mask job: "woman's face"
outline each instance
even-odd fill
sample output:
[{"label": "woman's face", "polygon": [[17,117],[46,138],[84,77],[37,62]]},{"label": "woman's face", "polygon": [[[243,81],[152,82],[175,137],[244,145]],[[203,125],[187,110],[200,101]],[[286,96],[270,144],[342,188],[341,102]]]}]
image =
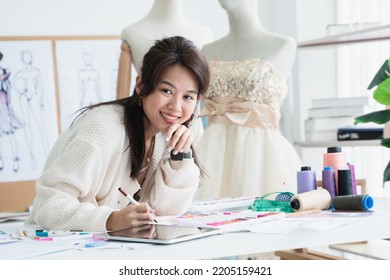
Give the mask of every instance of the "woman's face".
[{"label": "woman's face", "polygon": [[165,130],[173,124],[182,124],[188,120],[194,112],[197,103],[198,89],[198,85],[192,73],[186,68],[178,64],[176,64],[167,68],[162,75],[160,80],[157,85],[156,89],[150,94],[144,97],[142,101],[146,119],[145,128],[150,133],[154,134]]}]

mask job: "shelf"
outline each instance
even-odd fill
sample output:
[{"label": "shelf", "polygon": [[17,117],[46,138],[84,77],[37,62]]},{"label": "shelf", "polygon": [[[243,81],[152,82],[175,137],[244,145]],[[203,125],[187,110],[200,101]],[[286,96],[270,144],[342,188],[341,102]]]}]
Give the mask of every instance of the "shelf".
[{"label": "shelf", "polygon": [[390,39],[390,25],[384,25],[382,26],[351,32],[330,36],[325,37],[313,40],[306,41],[298,44],[298,48],[305,48],[316,47],[337,45],[344,44],[348,44],[374,41],[385,40]]},{"label": "shelf", "polygon": [[350,147],[357,146],[355,147],[361,146],[365,146],[380,147],[380,140],[355,140],[353,141],[298,141],[294,143],[296,146],[305,147],[321,147],[342,146],[346,146]]}]

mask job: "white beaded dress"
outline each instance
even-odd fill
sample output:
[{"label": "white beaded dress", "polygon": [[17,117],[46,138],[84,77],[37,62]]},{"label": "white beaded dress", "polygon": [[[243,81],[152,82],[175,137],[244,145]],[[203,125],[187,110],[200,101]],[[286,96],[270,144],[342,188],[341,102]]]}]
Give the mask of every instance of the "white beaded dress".
[{"label": "white beaded dress", "polygon": [[277,73],[271,63],[263,59],[255,58],[235,61],[213,61],[209,63],[211,75],[211,82],[204,99],[205,106],[201,114],[203,116],[208,116],[208,125],[196,146],[196,151],[199,159],[207,174],[202,180],[196,199],[215,199],[227,197],[258,196],[277,191],[288,191],[296,193],[296,174],[300,169],[301,161],[293,146],[281,133],[279,128],[280,112],[280,107],[287,93],[286,81]]}]

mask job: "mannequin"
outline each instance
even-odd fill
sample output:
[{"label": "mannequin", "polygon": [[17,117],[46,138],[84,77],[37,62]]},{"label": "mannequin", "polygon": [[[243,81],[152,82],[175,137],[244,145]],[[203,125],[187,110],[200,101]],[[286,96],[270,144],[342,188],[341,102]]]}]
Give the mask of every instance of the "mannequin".
[{"label": "mannequin", "polygon": [[233,60],[259,57],[270,61],[282,76],[287,79],[290,73],[296,56],[297,44],[295,40],[290,37],[272,33],[263,28],[258,15],[257,0],[247,0],[243,1],[227,0],[220,0],[219,3],[226,11],[228,16],[230,30],[228,34],[220,39],[204,46],[202,50],[210,60],[216,59],[221,60]]},{"label": "mannequin", "polygon": [[[142,63],[142,59],[144,55],[154,43],[155,40],[176,35],[182,36],[194,42],[200,48],[205,44],[211,42],[213,36],[209,28],[189,20],[185,18],[182,12],[182,0],[155,0],[150,12],[142,19],[130,25],[122,30],[122,41],[121,52],[118,70],[117,91],[117,98],[123,98],[129,95],[132,77],[132,66],[133,64],[136,72],[140,74],[140,67]],[[196,143],[203,132],[203,126],[200,119],[195,119],[191,127]],[[197,111],[195,115],[197,115],[199,110],[197,106]]]},{"label": "mannequin", "polygon": [[294,148],[281,133],[279,128],[280,108],[287,93],[287,85],[286,80],[291,70],[295,57],[297,46],[294,39],[269,32],[262,28],[258,17],[257,0],[238,1],[234,0],[218,0],[228,14],[230,31],[225,37],[205,45],[202,49],[209,61],[211,76],[210,88],[204,97],[205,107],[201,114],[208,117],[209,126],[207,126],[197,146],[198,156],[208,175],[203,178],[196,199],[219,199],[225,197],[234,197],[247,196],[258,197],[271,192],[282,192],[287,191],[296,193],[296,172],[300,169],[301,161]]},{"label": "mannequin", "polygon": [[130,47],[132,52],[133,62],[136,70],[139,72],[142,58],[147,51],[156,39],[160,39],[164,37],[179,35],[191,40],[199,47],[201,47],[205,44],[211,42],[212,38],[212,33],[210,29],[197,23],[191,21],[185,18],[182,12],[182,0],[155,0],[150,12],[143,18],[139,21],[129,26],[122,30],[122,40],[126,41]]}]

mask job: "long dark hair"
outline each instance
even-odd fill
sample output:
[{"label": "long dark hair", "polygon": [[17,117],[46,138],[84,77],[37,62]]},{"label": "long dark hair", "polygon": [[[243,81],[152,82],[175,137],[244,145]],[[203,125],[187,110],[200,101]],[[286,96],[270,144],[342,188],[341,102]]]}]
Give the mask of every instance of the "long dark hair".
[{"label": "long dark hair", "polygon": [[[142,84],[137,94],[135,88],[133,94],[129,97],[113,101],[105,102],[82,108],[79,115],[87,111],[102,105],[117,104],[124,107],[124,124],[127,137],[129,141],[130,157],[131,167],[130,177],[134,180],[142,167],[142,162],[145,155],[145,148],[144,125],[143,119],[144,115],[143,107],[139,105],[139,99],[152,93],[156,88],[165,70],[169,67],[178,64],[187,68],[193,75],[198,85],[198,103],[200,98],[206,91],[208,87],[210,78],[209,70],[207,60],[200,50],[192,41],[180,36],[175,36],[160,40],[156,40],[155,43],[144,56],[140,72]],[[194,161],[200,168],[202,173],[204,173],[193,149],[192,148]],[[190,119],[183,124],[188,127]]]}]

